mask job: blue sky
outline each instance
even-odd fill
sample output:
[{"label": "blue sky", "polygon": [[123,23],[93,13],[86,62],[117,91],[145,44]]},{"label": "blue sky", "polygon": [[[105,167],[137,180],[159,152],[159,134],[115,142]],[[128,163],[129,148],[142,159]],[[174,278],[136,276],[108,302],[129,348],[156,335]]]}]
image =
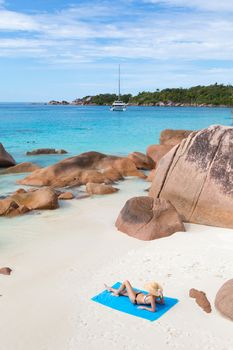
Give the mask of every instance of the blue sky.
[{"label": "blue sky", "polygon": [[0,101],[46,101],[52,99],[65,99],[69,100],[91,94],[117,91],[117,64],[122,63],[122,93],[130,92],[134,94],[142,90],[151,91],[166,87],[186,87],[199,84],[222,83],[233,84],[233,28],[232,24],[233,8],[233,0],[132,0],[104,1],[94,0],[90,1],[66,0],[0,0]]}]

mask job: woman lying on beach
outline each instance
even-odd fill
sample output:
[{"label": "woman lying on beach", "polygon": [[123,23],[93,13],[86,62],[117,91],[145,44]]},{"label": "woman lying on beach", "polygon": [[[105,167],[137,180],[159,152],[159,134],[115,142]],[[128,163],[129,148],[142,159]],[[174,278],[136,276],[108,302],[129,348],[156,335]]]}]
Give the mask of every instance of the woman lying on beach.
[{"label": "woman lying on beach", "polygon": [[[132,304],[143,305],[149,305],[147,306],[138,306],[138,309],[142,309],[154,312],[156,311],[156,303],[163,304],[164,304],[163,290],[161,286],[156,282],[151,282],[146,284],[145,289],[150,293],[146,294],[144,293],[139,291],[135,291],[129,281],[124,281],[119,288],[120,289],[116,289],[105,285],[105,288],[115,296],[117,297],[120,296],[128,296]],[[147,307],[150,305],[152,307]]]}]

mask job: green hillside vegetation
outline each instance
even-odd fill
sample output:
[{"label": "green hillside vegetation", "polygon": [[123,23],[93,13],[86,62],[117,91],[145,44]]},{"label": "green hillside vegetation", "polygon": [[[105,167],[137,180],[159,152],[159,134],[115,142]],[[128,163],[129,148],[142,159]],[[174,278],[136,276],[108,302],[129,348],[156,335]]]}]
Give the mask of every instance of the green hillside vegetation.
[{"label": "green hillside vegetation", "polygon": [[[217,84],[206,86],[197,86],[185,89],[186,88],[169,88],[161,90],[157,90],[154,92],[141,92],[137,95],[133,96],[130,94],[126,94],[121,96],[121,100],[127,103],[139,105],[159,105],[163,104],[168,105],[213,105],[218,106],[222,105],[227,106],[233,106],[233,85],[224,85],[215,83]],[[91,97],[91,103],[99,105],[108,105],[112,104],[114,100],[118,98],[116,94],[99,94]]]},{"label": "green hillside vegetation", "polygon": [[137,95],[131,99],[131,103],[146,104],[156,104],[160,102],[167,103],[171,102],[175,103],[188,104],[195,104],[199,105],[204,104],[211,105],[233,105],[233,86],[229,85],[227,86],[215,84],[216,85],[204,86],[200,86],[192,87],[187,89],[181,88],[165,89],[160,91],[152,92],[142,92]]},{"label": "green hillside vegetation", "polygon": [[[118,96],[115,94],[111,94],[105,93],[107,94],[102,94],[96,95],[91,97],[91,103],[99,105],[109,105],[113,103],[114,101],[118,99]],[[128,103],[132,96],[131,94],[124,94],[126,95],[121,95],[121,99],[124,103]],[[85,100],[89,97],[84,97],[83,100]]]}]

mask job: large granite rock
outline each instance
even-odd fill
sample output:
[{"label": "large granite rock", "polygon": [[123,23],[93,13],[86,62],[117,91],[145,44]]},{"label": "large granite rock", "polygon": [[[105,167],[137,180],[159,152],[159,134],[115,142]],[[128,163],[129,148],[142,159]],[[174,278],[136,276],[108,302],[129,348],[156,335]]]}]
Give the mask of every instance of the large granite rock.
[{"label": "large granite rock", "polygon": [[165,199],[155,199],[145,196],[140,197],[135,197],[128,200],[121,211],[116,222],[116,227],[121,231],[129,235],[142,240],[151,240],[168,236],[178,231],[185,231],[184,226],[175,208]]},{"label": "large granite rock", "polygon": [[173,146],[168,145],[164,145],[156,144],[155,145],[151,145],[147,147],[147,155],[151,158],[152,158],[155,163],[155,164],[159,164],[158,163],[162,157],[166,154],[171,150]]},{"label": "large granite rock", "polygon": [[188,137],[193,131],[194,130],[184,130],[170,129],[166,129],[162,131],[160,135],[160,144],[163,145],[168,145],[173,147],[174,146],[178,144],[184,139]]},{"label": "large granite rock", "polygon": [[86,185],[86,189],[87,193],[93,195],[91,194],[101,195],[110,194],[114,193],[118,191],[118,189],[110,185],[101,184],[91,183],[87,183]]},{"label": "large granite rock", "polygon": [[160,137],[160,144],[156,144],[148,146],[147,149],[147,155],[153,159],[156,164],[160,161],[161,158],[165,155],[176,145],[180,143],[183,139],[187,138],[192,131],[190,130],[180,130],[166,129],[161,132]]},{"label": "large granite rock", "polygon": [[16,193],[11,196],[11,199],[17,203],[18,205],[22,205],[26,207],[30,210],[41,209],[56,209],[59,207],[58,202],[58,197],[56,193],[53,189],[48,187],[43,188],[32,191],[29,191],[25,193]]},{"label": "large granite rock", "polygon": [[230,319],[233,320],[233,279],[231,279],[224,283],[223,285],[219,290],[216,296],[215,301],[215,306],[216,308],[221,314]]},{"label": "large granite rock", "polygon": [[153,169],[153,171],[152,169],[147,177],[146,181],[151,182],[152,182],[155,176],[156,170],[157,169]]},{"label": "large granite rock", "polygon": [[5,174],[22,173],[33,172],[35,170],[40,169],[40,166],[37,165],[30,162],[23,162],[25,163],[21,163],[14,166],[12,166],[0,172],[0,174]]},{"label": "large granite rock", "polygon": [[233,228],[233,128],[224,126],[216,125],[190,134],[187,139],[185,139],[160,160],[155,175],[149,194],[153,198],[163,198],[169,200],[175,207],[181,216],[183,221],[201,224]]},{"label": "large granite rock", "polygon": [[21,215],[26,213],[30,210],[28,208],[23,205],[20,205],[14,201],[11,197],[10,197],[0,200],[0,216],[13,217]]},{"label": "large granite rock", "polygon": [[151,170],[155,168],[155,163],[153,159],[147,155],[144,154],[140,152],[134,152],[128,155],[129,160],[130,159],[134,162],[137,168],[137,169],[150,170]]},{"label": "large granite rock", "polygon": [[70,200],[74,198],[74,196],[72,192],[64,192],[60,194],[59,193],[58,199],[61,200]]},{"label": "large granite rock", "polygon": [[11,217],[21,215],[29,211],[38,209],[54,209],[58,208],[58,197],[56,193],[52,188],[44,187],[44,188],[33,190],[28,192],[22,189],[21,189],[10,196],[4,199],[0,200],[0,216],[6,216]]},{"label": "large granite rock", "polygon": [[36,155],[40,155],[57,154],[67,154],[68,152],[66,150],[62,149],[45,148],[44,148],[40,148],[42,149],[37,149],[30,151],[26,152],[26,155],[31,156]]},{"label": "large granite rock", "polygon": [[110,167],[103,171],[103,174],[105,179],[105,183],[108,182],[113,182],[121,180],[123,180],[123,177],[119,171],[115,169]]},{"label": "large granite rock", "polygon": [[[137,169],[133,161],[127,158],[123,157],[110,156],[96,152],[87,152],[77,156],[65,159],[51,166],[37,170],[22,180],[18,181],[20,184],[36,186],[50,186],[57,187],[86,185],[88,182],[97,183],[103,183],[110,178],[129,176],[137,176],[145,179],[145,175]],[[115,171],[110,174],[110,169]]]},{"label": "large granite rock", "polygon": [[13,157],[5,150],[4,146],[0,143],[0,167],[8,167],[16,165],[16,163]]}]

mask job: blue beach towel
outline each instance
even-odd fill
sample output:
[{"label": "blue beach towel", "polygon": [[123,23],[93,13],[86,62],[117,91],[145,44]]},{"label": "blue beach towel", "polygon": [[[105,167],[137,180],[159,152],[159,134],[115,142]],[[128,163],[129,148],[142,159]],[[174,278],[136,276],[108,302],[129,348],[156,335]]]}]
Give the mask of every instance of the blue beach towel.
[{"label": "blue beach towel", "polygon": [[[116,297],[106,290],[97,295],[92,298],[91,300],[116,310],[138,317],[149,320],[150,321],[154,321],[158,319],[176,304],[178,303],[178,299],[171,298],[167,297],[164,297],[165,301],[165,305],[156,304],[156,312],[152,312],[145,310],[141,310],[137,308],[138,306],[131,303],[128,297],[122,296]],[[119,288],[122,283],[118,282],[111,287],[115,288]],[[147,292],[143,291],[143,293],[148,294]],[[139,291],[141,290],[136,290]]]}]

